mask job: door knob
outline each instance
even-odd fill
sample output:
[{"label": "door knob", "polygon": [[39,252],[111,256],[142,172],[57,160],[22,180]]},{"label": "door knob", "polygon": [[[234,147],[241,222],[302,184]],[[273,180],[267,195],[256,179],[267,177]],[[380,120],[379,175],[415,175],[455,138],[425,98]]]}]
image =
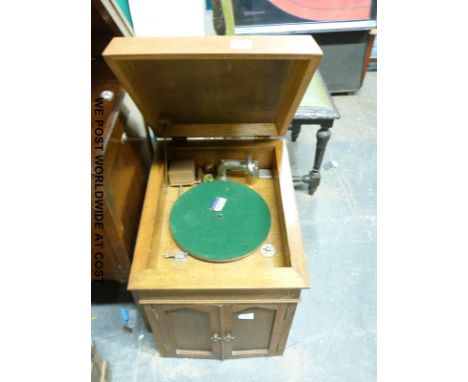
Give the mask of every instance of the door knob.
[{"label": "door knob", "polygon": [[228,342],[234,340],[234,337],[230,334],[232,333],[229,333],[222,339]]},{"label": "door knob", "polygon": [[210,338],[211,341],[219,341],[223,338],[219,337],[219,334],[217,333],[213,333],[213,334]]}]

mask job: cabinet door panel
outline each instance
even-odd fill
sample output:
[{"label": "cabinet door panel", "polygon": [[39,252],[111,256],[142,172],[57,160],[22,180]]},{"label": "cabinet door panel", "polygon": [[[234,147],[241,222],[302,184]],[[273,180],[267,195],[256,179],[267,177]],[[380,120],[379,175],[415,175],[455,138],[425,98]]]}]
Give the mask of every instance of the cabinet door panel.
[{"label": "cabinet door panel", "polygon": [[223,307],[223,350],[227,358],[234,357],[244,357],[274,355],[278,354],[278,346],[285,320],[287,304],[258,304],[254,305],[238,304],[234,304]]},{"label": "cabinet door panel", "polygon": [[[153,305],[152,308],[154,324],[158,327],[154,331],[158,342],[160,342],[161,355],[184,357],[207,358],[220,358],[220,340],[212,340],[213,335],[220,333],[219,322],[219,309],[216,305],[211,306],[191,305]],[[159,333],[156,332],[160,329]]]},{"label": "cabinet door panel", "polygon": [[236,338],[233,341],[233,351],[255,349],[264,349],[268,350],[274,322],[276,311],[267,309],[260,307],[252,307],[235,313],[232,322],[232,335]]},{"label": "cabinet door panel", "polygon": [[178,309],[166,311],[172,331],[177,349],[186,350],[193,350],[210,351],[212,347],[212,342],[210,339],[212,330],[210,326],[210,321],[209,312],[202,312],[202,311],[189,308],[180,308]]}]

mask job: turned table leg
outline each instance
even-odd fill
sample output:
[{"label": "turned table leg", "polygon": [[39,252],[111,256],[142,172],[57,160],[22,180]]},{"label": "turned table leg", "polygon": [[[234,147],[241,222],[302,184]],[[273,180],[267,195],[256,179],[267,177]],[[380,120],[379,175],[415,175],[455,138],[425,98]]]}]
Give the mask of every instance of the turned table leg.
[{"label": "turned table leg", "polygon": [[319,186],[321,177],[320,170],[325,152],[326,147],[331,136],[330,130],[333,125],[333,120],[322,120],[320,124],[321,127],[318,131],[316,135],[317,139],[314,163],[312,170],[306,175],[300,176],[293,176],[293,181],[296,183],[308,183],[308,191],[309,195],[313,195]]},{"label": "turned table leg", "polygon": [[314,194],[320,183],[321,176],[320,171],[326,147],[331,135],[330,128],[332,126],[322,125],[318,131],[316,136],[317,138],[315,157],[313,169],[309,172],[308,191],[310,195]]},{"label": "turned table leg", "polygon": [[295,142],[297,139],[300,133],[301,129],[301,124],[296,122],[293,122],[292,125],[292,129],[291,138],[292,142]]}]

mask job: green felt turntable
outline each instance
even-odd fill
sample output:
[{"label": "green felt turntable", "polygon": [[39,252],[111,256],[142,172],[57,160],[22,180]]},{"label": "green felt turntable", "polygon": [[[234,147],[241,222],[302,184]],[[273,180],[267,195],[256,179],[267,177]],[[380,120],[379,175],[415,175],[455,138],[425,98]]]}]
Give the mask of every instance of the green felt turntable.
[{"label": "green felt turntable", "polygon": [[181,196],[173,206],[170,216],[170,229],[175,240],[182,249],[191,255],[200,259],[212,262],[227,262],[240,259],[252,253],[266,238],[269,232],[271,224],[270,210],[264,199],[255,191],[239,183],[227,181],[216,181],[214,182],[204,183],[192,188]]}]

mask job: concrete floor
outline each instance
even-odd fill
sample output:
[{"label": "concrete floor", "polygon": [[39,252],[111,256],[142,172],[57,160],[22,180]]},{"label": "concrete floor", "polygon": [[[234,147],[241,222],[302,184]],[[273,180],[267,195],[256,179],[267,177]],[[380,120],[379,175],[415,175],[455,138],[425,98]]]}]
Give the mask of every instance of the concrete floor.
[{"label": "concrete floor", "polygon": [[[322,171],[322,182],[315,196],[310,196],[301,188],[296,189],[296,195],[312,288],[302,293],[302,301],[298,306],[284,355],[279,357],[243,359],[227,361],[160,358],[151,333],[146,331],[133,303],[92,304],[92,337],[101,356],[109,362],[112,382],[224,381],[336,382],[367,382],[376,380],[376,80],[377,72],[368,72],[360,93],[333,97],[343,117],[335,123],[323,163],[335,161],[338,167]],[[288,133],[287,139],[293,173],[302,175],[309,171],[314,158],[316,127],[304,126],[297,142],[292,144]],[[124,333],[119,312],[121,306],[127,307],[135,327],[133,333]]]}]

